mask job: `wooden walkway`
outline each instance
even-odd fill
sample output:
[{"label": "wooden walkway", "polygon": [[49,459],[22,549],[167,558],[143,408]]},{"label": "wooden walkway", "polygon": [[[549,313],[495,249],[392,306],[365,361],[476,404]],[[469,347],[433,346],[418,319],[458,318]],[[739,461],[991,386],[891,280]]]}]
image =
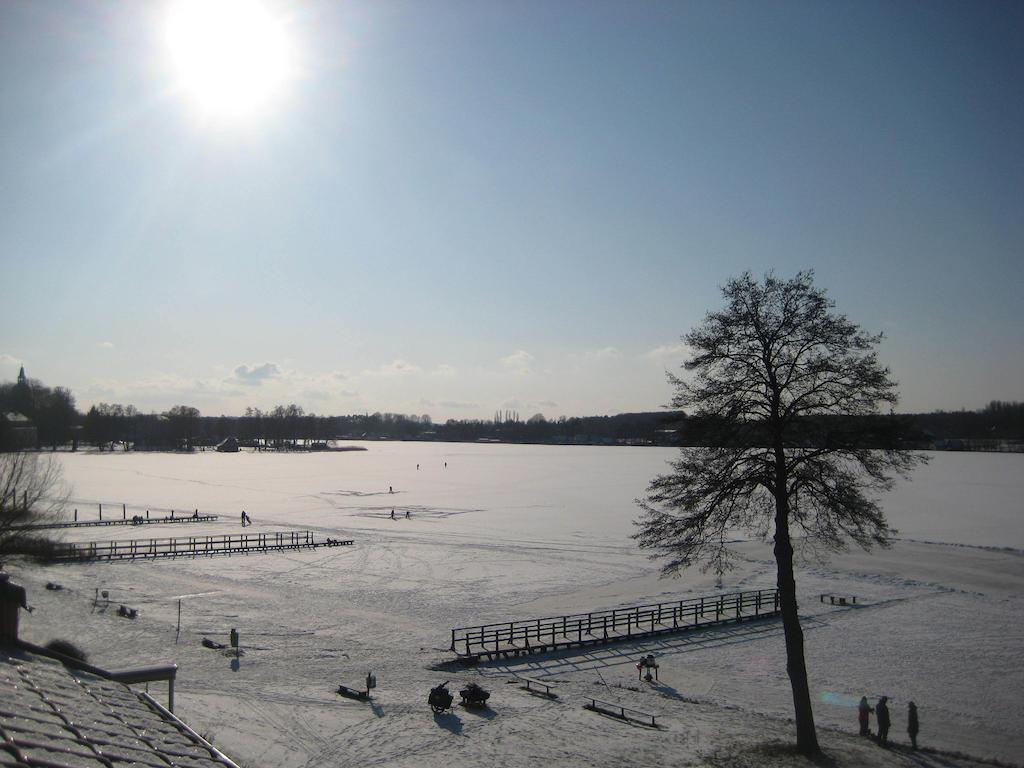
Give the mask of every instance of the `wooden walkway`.
[{"label": "wooden walkway", "polygon": [[734,622],[780,615],[778,592],[775,588],[730,593],[581,614],[524,620],[452,629],[450,650],[465,659],[496,658],[643,638]]},{"label": "wooden walkway", "polygon": [[219,516],[215,515],[185,515],[170,517],[149,518],[140,516],[134,518],[78,521],[69,521],[48,523],[32,524],[19,527],[25,530],[33,530],[86,527],[155,524],[196,523],[214,522],[219,520]]},{"label": "wooden walkway", "polygon": [[69,562],[127,560],[260,553],[323,547],[352,545],[354,541],[329,539],[316,541],[311,531],[292,531],[251,534],[229,534],[205,536],[60,544],[53,559],[58,562]]}]

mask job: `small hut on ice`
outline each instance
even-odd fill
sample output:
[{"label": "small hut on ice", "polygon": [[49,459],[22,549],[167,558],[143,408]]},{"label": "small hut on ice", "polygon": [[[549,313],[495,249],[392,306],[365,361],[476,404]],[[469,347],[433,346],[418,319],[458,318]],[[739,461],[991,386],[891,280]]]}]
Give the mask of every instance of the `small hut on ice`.
[{"label": "small hut on ice", "polygon": [[239,446],[237,438],[233,437],[228,437],[215,446],[216,451],[221,452],[239,452]]}]

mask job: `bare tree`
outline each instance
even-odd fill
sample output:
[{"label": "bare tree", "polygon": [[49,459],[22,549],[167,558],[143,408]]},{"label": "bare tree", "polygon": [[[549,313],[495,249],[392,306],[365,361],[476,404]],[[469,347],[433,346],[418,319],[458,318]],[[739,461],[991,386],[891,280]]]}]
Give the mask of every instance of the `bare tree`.
[{"label": "bare tree", "polygon": [[193,447],[194,436],[199,425],[200,411],[194,407],[182,405],[176,405],[169,409],[164,415],[171,424],[173,435],[178,447],[191,451]]},{"label": "bare tree", "polygon": [[789,675],[794,701],[798,749],[810,756],[819,752],[805,665],[803,635],[798,614],[791,533],[832,550],[844,549],[848,538],[867,549],[873,544],[886,545],[892,533],[874,496],[892,487],[894,475],[906,476],[924,457],[898,448],[899,422],[877,415],[881,405],[896,405],[896,385],[874,351],[882,336],[868,334],[833,310],[834,303],[813,285],[813,272],[802,272],[786,282],[769,275],[760,283],[747,273],[730,280],[722,290],[726,308],[710,314],[683,339],[692,353],[684,368],[694,375],[688,380],[669,375],[675,390],[672,407],[692,409],[698,423],[704,424],[702,447],[683,449],[670,474],[658,476],[649,484],[634,538],[656,558],[669,558],[662,571],[669,575],[696,563],[721,574],[734,565],[727,540],[738,528],[766,536],[772,528]]},{"label": "bare tree", "polygon": [[24,540],[30,537],[23,527],[31,522],[43,522],[56,518],[66,503],[67,494],[62,481],[62,467],[54,457],[33,452],[17,451],[0,453],[0,553],[16,551]]}]

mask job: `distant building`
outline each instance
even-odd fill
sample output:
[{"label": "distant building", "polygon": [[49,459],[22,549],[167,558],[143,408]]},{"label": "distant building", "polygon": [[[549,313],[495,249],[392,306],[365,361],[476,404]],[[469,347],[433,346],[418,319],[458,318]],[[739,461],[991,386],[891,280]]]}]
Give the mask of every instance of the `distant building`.
[{"label": "distant building", "polygon": [[19,450],[35,448],[37,444],[38,430],[31,420],[23,414],[18,412],[0,413],[0,450]]}]

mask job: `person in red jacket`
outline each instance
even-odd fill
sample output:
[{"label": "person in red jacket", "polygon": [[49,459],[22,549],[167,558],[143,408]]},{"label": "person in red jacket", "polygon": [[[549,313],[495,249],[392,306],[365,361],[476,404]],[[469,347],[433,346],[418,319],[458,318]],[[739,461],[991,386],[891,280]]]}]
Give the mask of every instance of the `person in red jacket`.
[{"label": "person in red jacket", "polygon": [[866,696],[863,695],[858,706],[859,732],[860,736],[870,736],[869,723],[869,715],[874,711],[869,704]]}]

